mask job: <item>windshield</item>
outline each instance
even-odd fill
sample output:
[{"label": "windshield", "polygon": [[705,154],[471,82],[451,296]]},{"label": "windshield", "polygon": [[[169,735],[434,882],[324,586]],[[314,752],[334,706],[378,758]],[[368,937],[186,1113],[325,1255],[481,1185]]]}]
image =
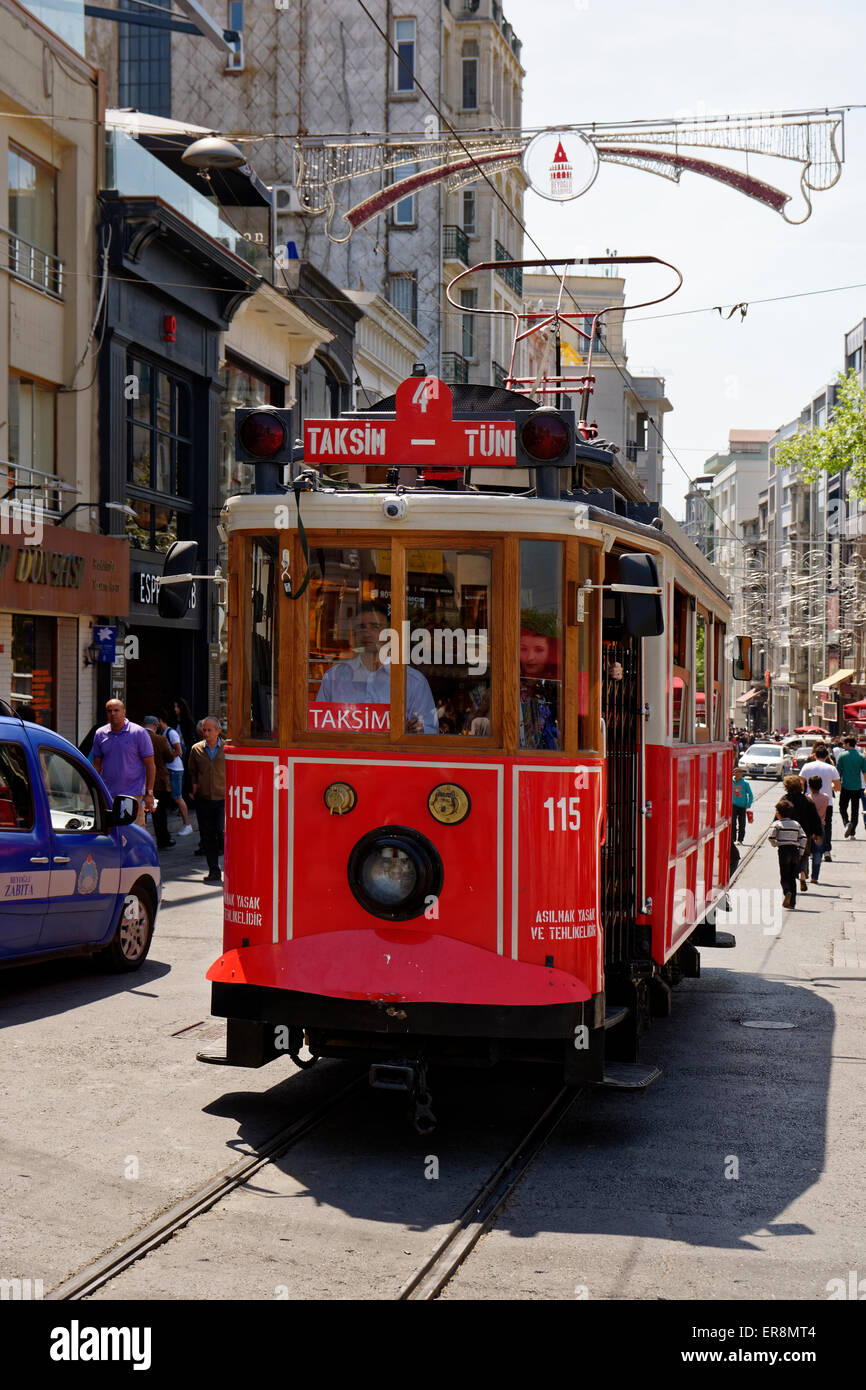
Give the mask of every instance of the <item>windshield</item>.
[{"label": "windshield", "polygon": [[757,744],[748,749],[746,756],[775,757],[781,757],[782,753],[782,749],[776,746]]}]

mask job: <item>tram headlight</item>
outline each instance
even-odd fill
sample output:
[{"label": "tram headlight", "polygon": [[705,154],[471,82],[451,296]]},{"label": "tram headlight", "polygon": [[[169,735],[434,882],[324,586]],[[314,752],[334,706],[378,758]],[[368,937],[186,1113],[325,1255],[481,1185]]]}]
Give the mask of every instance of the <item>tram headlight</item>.
[{"label": "tram headlight", "polygon": [[353,895],[363,908],[373,915],[392,921],[401,921],[422,915],[432,897],[439,897],[444,878],[441,859],[435,847],[425,836],[410,828],[398,826],[386,826],[368,833],[353,847],[348,864],[348,881]]}]

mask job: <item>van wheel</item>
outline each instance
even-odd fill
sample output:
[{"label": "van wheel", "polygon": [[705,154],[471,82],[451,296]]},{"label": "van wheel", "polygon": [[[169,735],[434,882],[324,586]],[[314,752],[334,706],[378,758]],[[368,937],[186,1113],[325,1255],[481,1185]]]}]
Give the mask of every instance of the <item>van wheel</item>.
[{"label": "van wheel", "polygon": [[126,897],[117,929],[111,943],[100,954],[100,959],[107,969],[118,972],[130,972],[140,968],[147,956],[153,935],[155,909],[152,895],[146,884],[138,882]]}]

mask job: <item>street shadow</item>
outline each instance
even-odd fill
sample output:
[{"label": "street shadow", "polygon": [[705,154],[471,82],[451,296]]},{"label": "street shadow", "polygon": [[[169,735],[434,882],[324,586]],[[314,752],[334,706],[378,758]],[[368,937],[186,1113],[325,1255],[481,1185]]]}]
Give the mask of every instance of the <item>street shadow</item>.
[{"label": "street shadow", "polygon": [[0,1029],[62,1014],[119,994],[148,994],[150,986],[168,974],[171,968],[169,964],[149,956],[139,970],[131,973],[109,973],[104,971],[92,956],[79,955],[0,970]]},{"label": "street shadow", "polygon": [[[832,1006],[804,984],[709,967],[699,981],[684,981],[676,991],[673,1018],[656,1021],[644,1041],[643,1056],[662,1067],[663,1076],[646,1094],[616,1093],[591,1088],[580,1095],[496,1224],[520,1240],[544,1232],[641,1236],[688,1242],[696,1247],[750,1249],[752,1234],[811,1234],[807,1227],[779,1218],[818,1179],[825,1163],[826,1113],[834,1019]],[[430,1069],[430,1084],[438,1126],[433,1135],[417,1136],[408,1120],[403,1099],[360,1085],[319,1128],[275,1162],[301,1189],[289,1199],[264,1168],[246,1189],[273,1203],[273,1221],[286,1223],[285,1239],[291,1239],[293,1203],[300,1197],[360,1219],[399,1224],[419,1232],[454,1220],[559,1088],[554,1070],[522,1064],[483,1070]],[[321,1064],[313,1071],[286,1078],[266,1093],[227,1092],[208,1109],[239,1120],[236,1147],[245,1153],[262,1141],[262,1113],[286,1125],[308,1105],[320,1066],[329,1066],[331,1087],[352,1076],[348,1064]],[[795,1023],[794,1029],[746,1029],[745,1021]],[[431,1156],[437,1161],[437,1181],[423,1181]]]}]

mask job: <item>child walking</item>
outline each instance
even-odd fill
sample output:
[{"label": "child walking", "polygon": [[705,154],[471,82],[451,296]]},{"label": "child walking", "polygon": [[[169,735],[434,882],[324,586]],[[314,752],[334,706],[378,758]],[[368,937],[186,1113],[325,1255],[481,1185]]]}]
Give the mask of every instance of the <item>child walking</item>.
[{"label": "child walking", "polygon": [[732,808],[732,839],[739,843],[744,843],[745,831],[748,809],[752,806],[754,798],[752,790],[741,768],[735,767],[733,773]]},{"label": "child walking", "polygon": [[769,839],[778,852],[780,879],[784,895],[783,905],[786,909],[796,907],[797,876],[800,861],[807,844],[807,836],[801,825],[794,817],[794,808],[790,801],[783,799],[775,807],[775,821],[770,830]]}]

